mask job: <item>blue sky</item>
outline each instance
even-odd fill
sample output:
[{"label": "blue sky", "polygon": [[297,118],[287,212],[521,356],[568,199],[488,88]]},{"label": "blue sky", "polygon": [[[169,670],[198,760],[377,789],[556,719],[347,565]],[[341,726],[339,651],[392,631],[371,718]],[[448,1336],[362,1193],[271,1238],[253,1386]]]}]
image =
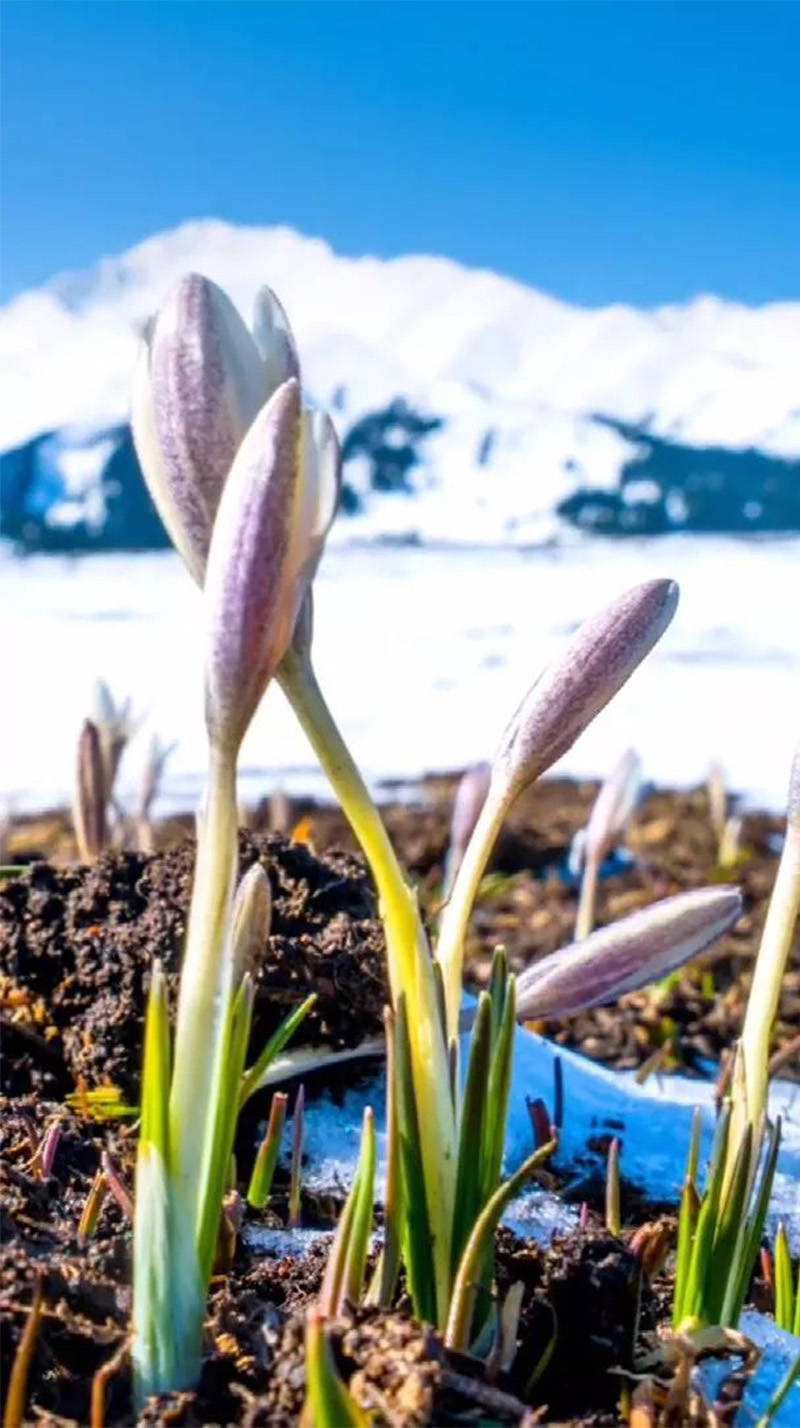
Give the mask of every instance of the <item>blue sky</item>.
[{"label": "blue sky", "polygon": [[216,216],[247,223],[285,223],[324,237],[345,253],[442,252],[470,264],[488,265],[577,302],[662,302],[709,290],[751,302],[800,295],[800,106],[797,99],[800,4],[743,0],[551,0],[547,3],[298,0],[5,0],[3,7],[3,296],[44,280],[59,269],[82,267],[188,217]]}]

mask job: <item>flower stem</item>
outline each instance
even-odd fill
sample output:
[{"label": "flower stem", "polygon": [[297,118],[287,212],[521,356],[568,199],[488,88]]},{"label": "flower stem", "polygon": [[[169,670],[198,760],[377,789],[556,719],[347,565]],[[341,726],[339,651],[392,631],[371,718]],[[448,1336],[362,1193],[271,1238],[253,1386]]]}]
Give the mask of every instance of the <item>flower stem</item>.
[{"label": "flower stem", "polygon": [[409,1010],[409,1031],[414,1069],[414,1088],[420,1124],[424,1126],[422,1153],[428,1206],[434,1233],[433,1253],[437,1269],[437,1293],[443,1313],[449,1296],[450,1254],[456,1160],[455,1116],[448,1088],[447,1048],[442,1034],[436,998],[433,965],[415,894],[407,884],[375,804],[327,706],[309,660],[290,647],[279,668],[277,676],[363,850],[377,886],[381,918],[386,932],[388,969],[392,1003],[404,992]]},{"label": "flower stem", "polygon": [[205,1116],[200,1111],[210,1112],[215,1049],[228,991],[224,976],[229,967],[225,944],[237,865],[236,752],[211,750],[206,806],[199,824],[195,872],[180,985],[170,1101],[170,1160],[178,1194],[186,1205],[194,1204],[199,1189],[205,1130]]},{"label": "flower stem", "polygon": [[464,945],[471,910],[493,846],[502,825],[507,806],[507,800],[503,793],[491,787],[468,845],[450,896],[442,915],[436,953],[442,972],[444,984],[448,1039],[457,1035],[460,1008]]}]

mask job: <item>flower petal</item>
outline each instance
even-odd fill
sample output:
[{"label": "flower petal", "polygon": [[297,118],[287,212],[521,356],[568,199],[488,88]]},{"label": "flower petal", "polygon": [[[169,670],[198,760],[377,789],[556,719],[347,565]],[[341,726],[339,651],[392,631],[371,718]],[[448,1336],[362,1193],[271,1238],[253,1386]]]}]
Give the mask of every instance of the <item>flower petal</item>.
[{"label": "flower petal", "polygon": [[202,580],[214,519],[222,488],[240,442],[267,395],[264,366],[255,342],[232,303],[219,287],[200,275],[190,274],[182,280],[157,316],[141,352],[135,376],[132,424],[137,452],[151,495],[170,535],[196,579]]},{"label": "flower petal", "polygon": [[266,284],[257,294],[254,306],[253,336],[265,368],[265,398],[269,397],[285,381],[293,377],[300,377],[299,361],[293,334],[285,310],[274,292]]}]

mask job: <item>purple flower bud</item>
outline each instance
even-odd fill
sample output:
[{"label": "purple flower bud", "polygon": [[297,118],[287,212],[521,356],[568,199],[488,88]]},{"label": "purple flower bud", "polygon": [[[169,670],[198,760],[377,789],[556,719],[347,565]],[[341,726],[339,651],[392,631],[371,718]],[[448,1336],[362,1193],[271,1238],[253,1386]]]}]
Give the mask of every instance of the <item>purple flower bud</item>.
[{"label": "purple flower bud", "polygon": [[108,844],[106,776],[99,733],[96,725],[88,719],[83,723],[79,737],[75,791],[73,805],[73,817],[79,856],[83,862],[92,861],[104,851]]},{"label": "purple flower bud", "polygon": [[586,855],[600,861],[615,848],[625,832],[627,825],[636,803],[641,783],[641,761],[634,750],[628,749],[623,754],[619,761],[601,787],[591,812],[586,829]]},{"label": "purple flower bud", "polygon": [[522,973],[517,982],[517,1011],[519,1019],[564,1017],[608,1002],[664,976],[705,949],[737,921],[742,909],[741,893],[736,887],[718,886],[681,893],[636,912],[544,958]]},{"label": "purple flower bud", "polygon": [[583,624],[560,660],[544,672],[529,691],[510,722],[493,765],[493,780],[500,780],[511,798],[521,791],[566,752],[591,721],[602,710],[653,647],[671,620],[678,601],[678,587],[672,580],[659,579],[635,587]]},{"label": "purple flower bud", "polygon": [[303,600],[313,578],[338,497],[339,455],[333,426],[324,414],[301,412],[298,382],[293,378],[282,385],[256,417],[238,452],[221,497],[213,532],[205,584],[209,637],[206,682],[206,715],[209,737],[220,747],[237,748],[266,687],[288,647]]},{"label": "purple flower bud", "polygon": [[463,773],[457,789],[452,812],[450,838],[443,885],[443,895],[446,899],[451,890],[468,844],[476,825],[487,796],[491,779],[491,767],[485,760],[469,768]]},{"label": "purple flower bud", "polygon": [[241,441],[261,407],[286,378],[298,375],[297,356],[283,309],[269,289],[264,289],[257,302],[258,343],[226,295],[216,284],[194,273],[183,279],[147,330],[136,369],[131,417],[135,446],[150,492],[170,537],[198,583],[202,583],[215,515],[223,486]]}]

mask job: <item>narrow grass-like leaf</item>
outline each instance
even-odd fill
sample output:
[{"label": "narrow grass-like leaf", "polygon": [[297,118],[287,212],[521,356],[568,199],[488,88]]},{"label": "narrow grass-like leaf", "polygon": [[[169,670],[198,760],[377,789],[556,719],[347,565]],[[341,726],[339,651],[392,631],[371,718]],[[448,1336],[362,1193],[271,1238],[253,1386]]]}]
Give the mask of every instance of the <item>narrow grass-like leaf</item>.
[{"label": "narrow grass-like leaf", "polygon": [[618,1137],[612,1137],[608,1150],[606,1178],[605,1207],[605,1222],[608,1233],[618,1238],[621,1234],[621,1195],[619,1161],[620,1145]]},{"label": "narrow grass-like leaf", "polygon": [[272,1097],[267,1128],[258,1150],[247,1192],[247,1201],[255,1209],[263,1209],[268,1201],[286,1116],[288,1097],[285,1093],[277,1092]]},{"label": "narrow grass-like leaf", "polygon": [[310,1428],[369,1428],[370,1417],[358,1406],[339,1376],[321,1316],[314,1307],[308,1310],[306,1333],[306,1403],[300,1422]]},{"label": "narrow grass-like leaf", "polygon": [[493,1019],[497,1027],[494,1038],[486,1097],[486,1112],[484,1118],[483,1174],[482,1193],[484,1202],[495,1191],[501,1174],[508,1110],[516,1017],[516,979],[512,975],[503,981],[502,1014],[497,1018],[493,1007]]},{"label": "narrow grass-like leaf", "polygon": [[490,994],[483,992],[480,996],[471,1038],[469,1059],[460,1118],[459,1151],[456,1184],[452,1241],[453,1257],[452,1268],[454,1274],[474,1222],[483,1205],[484,1151],[484,1117],[488,1103],[487,1090],[490,1063],[492,1007]]},{"label": "narrow grass-like leaf", "polygon": [[433,1256],[431,1252],[431,1232],[420,1143],[420,1130],[414,1091],[405,997],[402,993],[398,998],[395,1013],[395,1042],[399,1157],[403,1203],[405,1208],[403,1223],[403,1251],[409,1288],[415,1313],[423,1322],[436,1323],[436,1284]]},{"label": "narrow grass-like leaf", "polygon": [[217,1064],[212,1085],[212,1104],[204,1150],[196,1234],[198,1258],[204,1282],[207,1283],[216,1251],[223,1195],[226,1188],[235,1134],[239,1090],[251,1027],[254,990],[251,975],[246,973],[230,1004],[230,1009],[223,1025],[217,1052]]},{"label": "narrow grass-like leaf", "polygon": [[384,1241],[370,1288],[367,1295],[367,1302],[388,1307],[394,1294],[400,1262],[401,1230],[403,1207],[399,1153],[394,1013],[388,1005],[384,1010],[384,1023],[386,1042],[386,1164],[384,1202]]},{"label": "narrow grass-like leaf", "polygon": [[720,1322],[726,1325],[737,1326],[760,1243],[773,1184],[781,1135],[781,1123],[779,1117],[769,1133],[766,1153],[759,1183],[746,1220],[741,1229],[736,1245],[728,1275],[728,1284]]},{"label": "narrow grass-like leaf", "polygon": [[785,1228],[781,1222],[778,1227],[774,1241],[775,1293],[774,1316],[777,1325],[788,1332],[792,1332],[793,1324],[793,1290],[791,1258]]},{"label": "narrow grass-like leaf", "polygon": [[476,1291],[480,1281],[481,1268],[490,1250],[491,1242],[505,1208],[539,1166],[555,1151],[557,1142],[554,1138],[544,1146],[537,1149],[495,1192],[483,1209],[472,1230],[460,1262],[453,1286],[445,1336],[445,1342],[448,1348],[465,1351],[468,1347]]},{"label": "narrow grass-like leaf", "polygon": [[725,1105],[718,1121],[706,1186],[698,1215],[686,1285],[685,1308],[688,1315],[702,1315],[704,1290],[715,1235],[730,1121],[730,1105]]},{"label": "narrow grass-like leaf", "polygon": [[737,1237],[746,1222],[748,1193],[751,1181],[751,1163],[753,1151],[751,1126],[747,1126],[739,1144],[729,1185],[720,1205],[711,1256],[706,1271],[703,1293],[703,1317],[710,1323],[722,1323],[722,1314]]},{"label": "narrow grass-like leaf", "polygon": [[288,1206],[288,1223],[290,1228],[297,1228],[300,1223],[300,1207],[305,1098],[304,1087],[301,1083],[297,1093],[294,1107],[292,1152],[290,1166],[290,1184]]},{"label": "narrow grass-like leaf", "polygon": [[30,1370],[40,1326],[43,1300],[41,1280],[37,1280],[33,1298],[14,1357],[7,1385],[6,1399],[3,1421],[3,1428],[21,1428],[25,1420],[25,1410]]},{"label": "narrow grass-like leaf", "polygon": [[365,1267],[373,1216],[376,1151],[373,1111],[367,1107],[364,1113],[360,1151],[355,1177],[341,1214],[328,1260],[318,1303],[319,1312],[328,1318],[338,1315],[346,1304],[357,1305],[362,1299]]},{"label": "narrow grass-like leaf", "polygon": [[376,1152],[374,1118],[372,1110],[368,1107],[364,1112],[361,1147],[356,1179],[353,1186],[354,1206],[352,1225],[346,1249],[342,1286],[342,1294],[345,1301],[354,1305],[361,1301],[367,1255],[373,1219]]},{"label": "narrow grass-like leaf", "polygon": [[696,1183],[699,1153],[701,1118],[700,1109],[696,1108],[693,1114],[691,1134],[685,1175],[681,1198],[678,1225],[672,1323],[675,1329],[682,1321],[686,1312],[685,1303],[689,1270],[700,1202]]},{"label": "narrow grass-like leaf", "polygon": [[308,996],[300,1006],[287,1016],[268,1041],[254,1064],[243,1076],[239,1097],[240,1109],[259,1087],[271,1064],[284,1048],[317,1000],[317,993]]}]

